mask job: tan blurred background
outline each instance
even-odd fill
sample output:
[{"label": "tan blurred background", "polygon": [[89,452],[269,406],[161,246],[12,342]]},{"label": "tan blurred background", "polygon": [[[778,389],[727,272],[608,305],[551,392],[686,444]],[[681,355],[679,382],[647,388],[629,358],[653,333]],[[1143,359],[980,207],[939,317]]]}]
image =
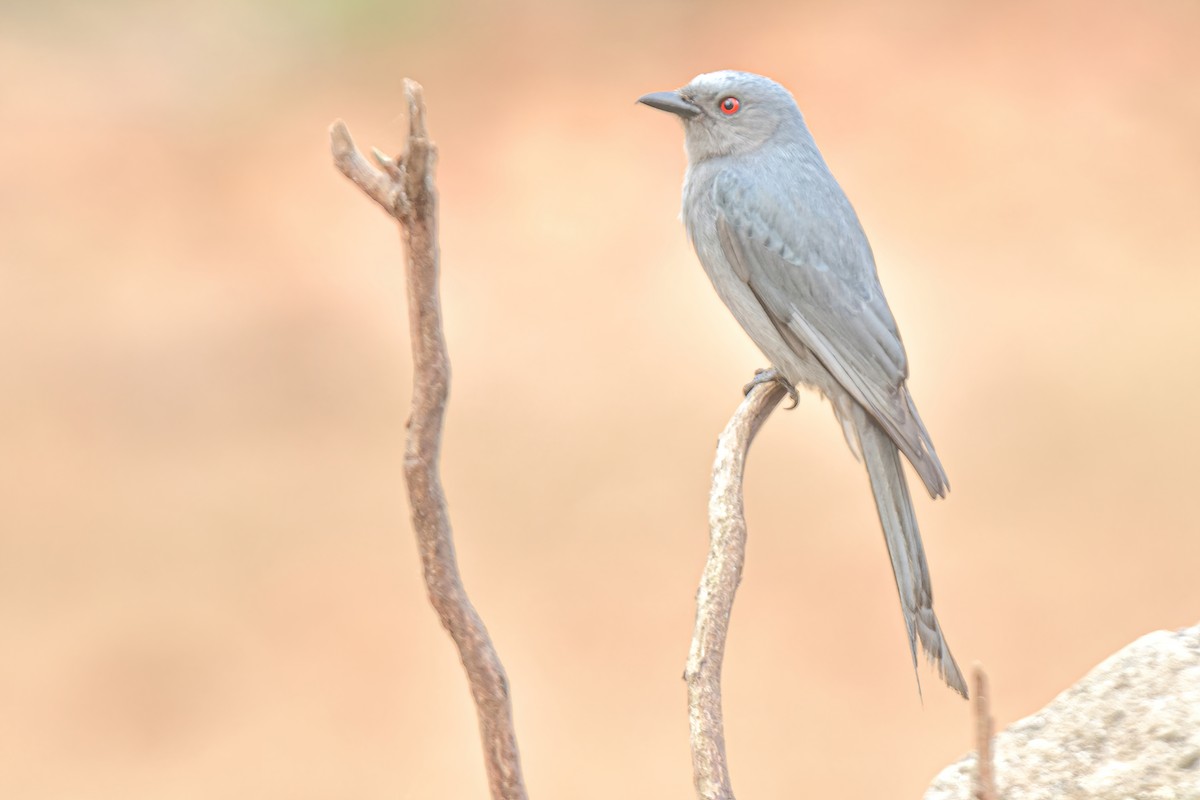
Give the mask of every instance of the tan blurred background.
[{"label": "tan blurred background", "polygon": [[[326,127],[343,116],[361,144],[396,150],[404,134],[402,76],[423,81],[441,157],[443,292],[454,375],[443,468],[465,579],[508,667],[529,790],[537,798],[690,797],[683,671],[706,540],[705,503],[713,443],[760,358],[708,287],[676,218],[684,162],[679,124],[632,101],[711,69],[737,66],[786,82],[866,225],[913,363],[912,387],[955,487],[947,502],[917,500],[944,626],[959,662],[989,667],[1001,725],[1034,711],[1108,654],[1143,633],[1200,621],[1197,488],[1200,261],[1200,8],[1193,3],[569,2],[216,2],[4,3],[0,15],[0,798],[478,798],[486,793],[474,717],[454,650],[425,601],[402,488],[401,455],[409,381],[401,254],[394,225],[330,166]],[[923,664],[924,705],[917,697],[896,596],[866,481],[823,403],[806,396],[797,412],[777,413],[758,441],[748,472],[749,562],[735,613],[725,676],[728,744],[735,787],[746,797],[918,797],[934,773],[970,747],[970,712]]]}]

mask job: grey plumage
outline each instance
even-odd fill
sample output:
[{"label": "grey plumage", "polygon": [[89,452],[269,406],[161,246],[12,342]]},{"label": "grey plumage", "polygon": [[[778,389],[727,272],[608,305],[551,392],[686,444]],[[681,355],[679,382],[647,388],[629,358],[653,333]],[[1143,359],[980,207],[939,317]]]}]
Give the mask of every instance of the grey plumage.
[{"label": "grey plumage", "polygon": [[698,256],[717,292],[747,333],[790,384],[809,386],[829,399],[852,451],[865,463],[885,536],[907,628],[915,669],[917,640],[947,684],[966,697],[967,687],[944,639],[932,605],[931,581],[899,453],[904,453],[933,497],[944,496],[949,487],[944,471],[907,388],[908,362],[898,330],[878,280],[871,248],[852,207],[823,160],[790,93],[772,80],[745,72],[723,71],[700,75],[680,90],[646,95],[639,102],[677,114],[683,120],[689,161],[683,192],[683,219]]}]

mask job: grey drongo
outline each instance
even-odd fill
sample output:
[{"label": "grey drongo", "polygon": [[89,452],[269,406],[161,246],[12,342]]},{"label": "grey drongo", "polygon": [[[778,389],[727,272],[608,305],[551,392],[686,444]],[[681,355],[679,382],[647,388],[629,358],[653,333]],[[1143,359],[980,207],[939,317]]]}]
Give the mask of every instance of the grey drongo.
[{"label": "grey drongo", "polygon": [[887,545],[906,624],[915,669],[917,640],[947,684],[965,697],[968,689],[947,645],[932,606],[931,580],[900,456],[902,451],[934,498],[946,495],[947,478],[906,385],[908,364],[897,326],[878,281],[872,251],[854,210],[820,154],[790,92],[772,80],[745,72],[722,71],[699,75],[679,91],[650,93],[638,101],[681,117],[685,131],[688,165],[683,189],[682,218],[699,259],[722,301],[772,364],[772,377],[814,389],[830,401],[850,449],[865,463]]}]

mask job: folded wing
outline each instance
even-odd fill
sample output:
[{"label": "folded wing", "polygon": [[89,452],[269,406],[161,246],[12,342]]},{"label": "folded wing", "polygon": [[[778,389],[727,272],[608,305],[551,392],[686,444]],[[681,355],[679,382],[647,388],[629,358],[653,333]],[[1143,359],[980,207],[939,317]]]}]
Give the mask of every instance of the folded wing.
[{"label": "folded wing", "polygon": [[842,215],[807,213],[798,194],[765,195],[762,188],[749,186],[730,170],[719,175],[714,185],[718,235],[725,255],[762,304],[786,341],[797,341],[813,353],[840,384],[876,420],[908,458],[933,496],[943,496],[948,488],[947,478],[906,386],[908,365],[902,341],[877,279],[871,252],[852,212]]}]

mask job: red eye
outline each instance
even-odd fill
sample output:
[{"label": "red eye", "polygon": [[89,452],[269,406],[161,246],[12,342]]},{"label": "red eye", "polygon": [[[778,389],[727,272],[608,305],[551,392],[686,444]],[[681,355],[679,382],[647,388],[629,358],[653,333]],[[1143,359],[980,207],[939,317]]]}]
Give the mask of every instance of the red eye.
[{"label": "red eye", "polygon": [[720,102],[719,107],[725,115],[733,115],[740,109],[740,101],[735,97],[730,96],[725,98]]}]

